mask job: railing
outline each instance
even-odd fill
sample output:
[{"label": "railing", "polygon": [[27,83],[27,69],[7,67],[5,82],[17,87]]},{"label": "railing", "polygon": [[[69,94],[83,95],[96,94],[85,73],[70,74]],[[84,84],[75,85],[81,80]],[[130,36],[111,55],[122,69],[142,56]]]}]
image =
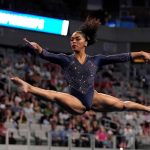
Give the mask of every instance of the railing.
[{"label": "railing", "polygon": [[[79,149],[94,150],[103,148],[108,149],[106,148],[113,150],[117,150],[118,140],[118,138],[122,139],[122,137],[114,136],[111,138],[112,146],[108,148],[105,144],[106,144],[107,141],[104,141],[105,145],[104,143],[103,147],[96,141],[95,136],[94,134],[84,134],[85,137],[89,137],[89,139],[84,141],[81,138],[82,133],[81,133],[78,135],[76,135],[72,132],[68,132],[68,136],[66,140],[65,138],[64,141],[62,139],[54,139],[54,134],[53,131],[45,132],[39,130],[35,132],[39,132],[38,134],[34,132],[32,132],[28,129],[22,129],[18,130],[14,129],[8,129],[6,133],[5,142],[2,144],[1,142],[0,150],[18,150],[18,146],[19,146],[21,150],[26,149],[24,150],[29,150],[34,148],[35,150],[40,148],[43,150],[55,150],[59,149],[63,150],[72,150]],[[127,139],[131,141],[132,141],[129,149],[135,150],[135,137],[131,137],[131,139]],[[13,144],[13,137],[15,142]],[[56,134],[58,133],[56,132],[55,132]],[[57,138],[57,136],[55,137],[56,138]]]},{"label": "railing", "polygon": [[[61,139],[59,139],[55,140],[54,137],[53,131],[46,132],[43,134],[42,132],[44,131],[35,131],[40,133],[37,133],[39,134],[30,131],[32,130],[26,129],[18,129],[20,130],[14,129],[8,129],[6,133],[5,140],[5,142],[0,144],[0,150],[47,150],[85,150],[83,149],[90,150],[98,150],[103,149],[108,150],[125,150],[127,145],[126,146],[124,142],[125,138],[122,136],[113,136],[111,140],[112,144],[112,146],[108,148],[107,149],[106,143],[105,143],[103,147],[96,141],[95,136],[94,134],[84,134],[85,137],[89,137],[89,139],[85,142],[81,137],[82,133],[81,133],[78,135],[76,135],[72,132],[67,132],[68,137],[67,137],[66,141],[64,141]],[[140,150],[146,149],[150,149],[150,144],[145,144],[148,143],[150,141],[148,137],[146,137],[138,140],[142,140],[146,143],[142,145],[140,144],[138,148]],[[130,148],[126,148],[129,150],[130,149],[134,150],[136,149],[135,144],[135,138],[137,141],[137,137],[133,136],[128,138],[128,139],[130,142]],[[118,140],[121,144],[120,145],[120,148],[118,148]],[[14,137],[15,142],[12,140]],[[58,130],[56,133],[59,132]],[[108,141],[103,141],[106,142],[107,142]]]}]

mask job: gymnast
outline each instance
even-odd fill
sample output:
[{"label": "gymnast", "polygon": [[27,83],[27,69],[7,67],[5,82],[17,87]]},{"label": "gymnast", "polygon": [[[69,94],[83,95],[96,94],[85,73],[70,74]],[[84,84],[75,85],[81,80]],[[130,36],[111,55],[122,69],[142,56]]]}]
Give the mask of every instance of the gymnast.
[{"label": "gymnast", "polygon": [[65,78],[68,84],[69,89],[69,93],[65,93],[52,90],[48,90],[37,87],[30,84],[15,76],[10,79],[20,87],[22,91],[28,93],[28,92],[38,96],[40,96],[48,100],[48,101],[55,102],[62,106],[66,110],[70,113],[78,115],[85,113],[87,111],[92,110],[97,112],[101,112],[124,111],[145,111],[150,112],[150,106],[146,106],[135,102],[129,101],[123,101],[115,97],[105,94],[97,92],[94,88],[94,80],[96,73],[103,65],[133,61],[137,58],[139,58],[148,63],[150,62],[150,53],[144,52],[144,51],[124,53],[112,55],[105,56],[100,54],[93,56],[87,55],[86,51],[86,47],[95,43],[96,35],[98,29],[100,25],[100,20],[96,18],[91,17],[87,17],[86,19],[80,27],[80,29],[74,32],[71,36],[70,41],[70,45],[73,52],[71,55],[68,55],[61,53],[58,54],[52,53],[42,48],[41,46],[34,42],[31,42],[26,39],[24,39],[28,46],[32,48],[36,52],[38,56],[53,63],[60,65],[64,72]]}]

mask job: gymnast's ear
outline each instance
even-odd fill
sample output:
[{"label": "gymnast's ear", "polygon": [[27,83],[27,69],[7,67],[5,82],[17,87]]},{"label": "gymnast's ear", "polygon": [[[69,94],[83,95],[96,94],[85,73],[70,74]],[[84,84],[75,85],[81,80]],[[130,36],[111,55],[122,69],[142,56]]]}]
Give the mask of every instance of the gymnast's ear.
[{"label": "gymnast's ear", "polygon": [[88,44],[86,40],[85,45],[85,47],[87,47],[87,43]]}]

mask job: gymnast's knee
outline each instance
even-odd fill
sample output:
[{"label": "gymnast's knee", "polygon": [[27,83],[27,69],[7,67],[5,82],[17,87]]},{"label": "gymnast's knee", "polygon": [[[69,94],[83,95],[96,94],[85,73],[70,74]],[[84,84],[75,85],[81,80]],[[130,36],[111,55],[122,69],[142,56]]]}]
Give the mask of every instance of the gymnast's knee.
[{"label": "gymnast's knee", "polygon": [[127,106],[130,101],[124,101],[123,104],[123,110],[128,110],[128,107]]}]

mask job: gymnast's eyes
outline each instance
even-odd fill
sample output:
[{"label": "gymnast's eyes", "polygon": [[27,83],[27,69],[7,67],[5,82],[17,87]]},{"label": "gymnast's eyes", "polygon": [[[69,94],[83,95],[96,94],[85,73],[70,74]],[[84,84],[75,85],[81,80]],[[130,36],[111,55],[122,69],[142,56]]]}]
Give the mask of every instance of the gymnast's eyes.
[{"label": "gymnast's eyes", "polygon": [[78,37],[73,38],[73,36],[70,40],[72,43],[75,39],[75,41],[80,41],[81,39],[82,38]]}]

